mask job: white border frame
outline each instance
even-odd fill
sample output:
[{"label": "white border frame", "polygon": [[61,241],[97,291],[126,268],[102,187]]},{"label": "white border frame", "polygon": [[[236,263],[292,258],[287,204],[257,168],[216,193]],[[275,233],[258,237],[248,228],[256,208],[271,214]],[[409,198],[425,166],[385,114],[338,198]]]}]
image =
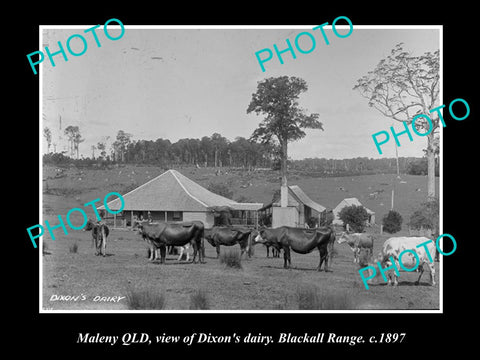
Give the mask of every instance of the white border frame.
[{"label": "white border frame", "polygon": [[[146,313],[163,314],[216,314],[220,313],[233,314],[327,314],[335,313],[340,314],[383,314],[388,313],[399,314],[443,314],[443,257],[440,255],[439,268],[439,309],[429,310],[382,310],[378,309],[366,310],[47,310],[43,309],[43,258],[42,254],[43,244],[43,236],[41,236],[37,246],[39,261],[39,314],[75,313],[84,314],[88,313],[117,314],[142,314]],[[256,29],[260,30],[273,29],[310,29],[318,25],[124,25],[125,29],[219,29]],[[443,25],[353,25],[354,29],[428,29],[439,30],[440,70],[439,104],[443,104]],[[39,202],[39,216],[40,224],[43,224],[43,173],[42,148],[43,141],[42,137],[43,121],[42,115],[43,97],[43,63],[40,63],[38,71],[39,81]],[[439,186],[439,201],[440,211],[439,232],[443,234],[443,127],[439,126],[440,143]],[[39,25],[39,49],[43,49],[43,30],[50,29],[87,29],[96,25]],[[339,29],[349,29],[349,25],[335,25]],[[109,27],[121,29],[119,25],[109,25]],[[443,237],[439,243],[443,249]],[[324,28],[331,29],[332,25],[328,25]],[[103,24],[100,28],[104,28]]]}]

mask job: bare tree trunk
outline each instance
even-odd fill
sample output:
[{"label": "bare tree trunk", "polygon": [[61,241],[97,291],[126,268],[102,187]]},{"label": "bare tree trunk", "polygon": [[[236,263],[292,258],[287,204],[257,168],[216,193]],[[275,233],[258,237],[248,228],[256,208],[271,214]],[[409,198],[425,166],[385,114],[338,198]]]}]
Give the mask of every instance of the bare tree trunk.
[{"label": "bare tree trunk", "polygon": [[433,131],[428,135],[427,142],[428,140],[427,147],[427,192],[428,200],[433,200],[436,194],[435,183],[435,151],[433,143],[434,138]]},{"label": "bare tree trunk", "polygon": [[287,150],[288,144],[286,140],[281,142],[281,197],[281,207],[287,207],[288,205],[288,201],[287,168],[287,156],[288,152]]}]

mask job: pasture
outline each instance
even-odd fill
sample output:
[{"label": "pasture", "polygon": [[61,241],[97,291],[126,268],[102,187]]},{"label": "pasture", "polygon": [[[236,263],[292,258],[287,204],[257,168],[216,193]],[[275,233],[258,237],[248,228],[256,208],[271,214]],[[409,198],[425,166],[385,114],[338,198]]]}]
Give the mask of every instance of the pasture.
[{"label": "pasture", "polygon": [[[332,272],[316,271],[319,260],[318,250],[306,255],[292,253],[292,269],[283,270],[283,252],[280,258],[267,258],[264,245],[256,245],[252,258],[242,258],[242,269],[228,268],[216,258],[215,249],[205,241],[206,263],[196,264],[178,261],[176,255],[168,255],[165,265],[148,261],[145,243],[137,233],[129,230],[112,230],[107,243],[107,257],[95,256],[90,232],[70,230],[67,236],[59,228],[54,242],[47,233],[43,238],[44,248],[40,252],[43,267],[42,296],[44,309],[63,310],[128,310],[128,295],[136,291],[146,291],[153,296],[163,296],[165,310],[187,310],[191,308],[192,297],[201,292],[211,310],[297,310],[302,307],[302,295],[311,293],[323,300],[321,310],[433,310],[439,308],[439,264],[435,263],[437,286],[428,286],[429,271],[426,266],[419,286],[413,285],[418,273],[401,272],[398,288],[388,286],[382,281],[366,290],[358,273],[358,265],[354,264],[352,252],[347,246],[335,243],[335,253],[331,267]],[[56,215],[65,215],[70,208],[78,207],[111,191],[125,192],[130,187],[135,187],[162,173],[163,169],[135,166],[105,170],[88,170],[68,169],[59,177],[52,168],[44,168],[44,187],[43,202],[44,218],[57,225]],[[341,178],[298,178],[290,184],[299,184],[314,200],[327,207],[335,207],[337,198],[357,197],[364,205],[377,212],[377,224],[388,210],[390,193],[386,190],[371,200],[367,195],[383,185],[386,189],[396,180],[396,208],[407,221],[410,210],[422,201],[420,194],[426,194],[426,182],[424,177],[402,176],[403,184],[392,175],[372,175]],[[241,195],[252,201],[268,202],[277,183],[269,180],[275,177],[276,172],[241,175],[235,173],[221,174],[212,179],[206,173],[208,169],[179,170],[205,187],[211,181],[226,182],[234,191],[234,198]],[[376,235],[374,255],[378,253],[383,243],[390,235],[379,235],[378,226],[367,229]],[[222,247],[222,251],[240,251],[238,245],[230,248]],[[405,224],[403,230],[395,235],[408,235]],[[93,210],[86,213],[93,219]]]}]

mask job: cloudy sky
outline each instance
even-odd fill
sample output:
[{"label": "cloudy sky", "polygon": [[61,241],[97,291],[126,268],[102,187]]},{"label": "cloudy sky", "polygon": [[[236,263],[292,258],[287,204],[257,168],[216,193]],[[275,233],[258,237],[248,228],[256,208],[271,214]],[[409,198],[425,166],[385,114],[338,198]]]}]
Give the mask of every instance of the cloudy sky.
[{"label": "cloudy sky", "polygon": [[[59,54],[54,68],[46,58],[41,68],[42,108],[42,125],[51,128],[58,152],[61,148],[60,118],[63,129],[69,125],[78,125],[85,141],[80,144],[80,154],[91,156],[91,146],[110,137],[106,143],[111,144],[119,129],[131,134],[133,140],[167,138],[174,142],[181,138],[200,138],[217,132],[232,141],[238,136],[249,137],[262,118],[246,111],[258,82],[266,78],[285,75],[303,78],[310,89],[300,97],[300,106],[319,115],[325,131],[309,130],[305,138],[290,145],[289,154],[294,160],[308,157],[347,158],[361,156],[377,158],[394,156],[394,141],[382,147],[384,154],[379,155],[370,135],[392,125],[392,121],[368,106],[367,101],[352,89],[358,79],[374,68],[381,58],[387,56],[396,44],[403,42],[405,49],[416,55],[437,50],[440,45],[440,30],[429,27],[407,28],[374,28],[356,27],[348,38],[337,38],[329,27],[325,31],[330,43],[326,46],[319,31],[312,32],[313,25],[277,28],[151,28],[126,24],[124,36],[116,41],[107,40],[101,27],[97,31],[101,47],[97,47],[91,35],[86,34],[88,48],[84,55],[74,57],[67,53],[69,59],[66,63]],[[293,44],[296,34],[309,30],[316,38],[316,49],[307,55],[297,52],[297,59],[285,52],[283,65],[275,58],[265,63],[266,71],[262,72],[254,52],[277,45],[280,49],[285,48],[287,37]],[[57,40],[64,44],[71,35],[81,33],[91,25],[76,29],[44,27],[41,43],[53,52],[58,50]],[[399,156],[422,156],[421,149],[426,147],[426,139],[414,136],[413,143],[404,135],[405,140],[399,148]],[[77,39],[70,43],[75,52],[81,51],[81,42]],[[394,127],[401,129],[403,124],[395,123]],[[43,153],[47,149],[44,140]]]}]

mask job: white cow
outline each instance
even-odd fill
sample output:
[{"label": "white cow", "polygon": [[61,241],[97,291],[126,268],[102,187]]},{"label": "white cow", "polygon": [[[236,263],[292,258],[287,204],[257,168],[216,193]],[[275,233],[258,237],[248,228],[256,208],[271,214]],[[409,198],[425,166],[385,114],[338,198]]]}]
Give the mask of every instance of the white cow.
[{"label": "white cow", "polygon": [[[384,272],[388,273],[388,283],[395,286],[398,285],[398,277],[400,271],[414,271],[415,269],[419,272],[419,276],[415,284],[418,285],[424,270],[423,266],[426,262],[430,270],[430,282],[433,287],[435,284],[435,269],[434,265],[435,251],[435,242],[425,237],[392,237],[385,241],[381,251],[378,255],[376,260],[381,264],[382,270],[394,266],[393,268]],[[372,270],[368,269],[370,276]],[[382,271],[378,270],[377,275]],[[368,264],[373,268],[372,264]]]}]

